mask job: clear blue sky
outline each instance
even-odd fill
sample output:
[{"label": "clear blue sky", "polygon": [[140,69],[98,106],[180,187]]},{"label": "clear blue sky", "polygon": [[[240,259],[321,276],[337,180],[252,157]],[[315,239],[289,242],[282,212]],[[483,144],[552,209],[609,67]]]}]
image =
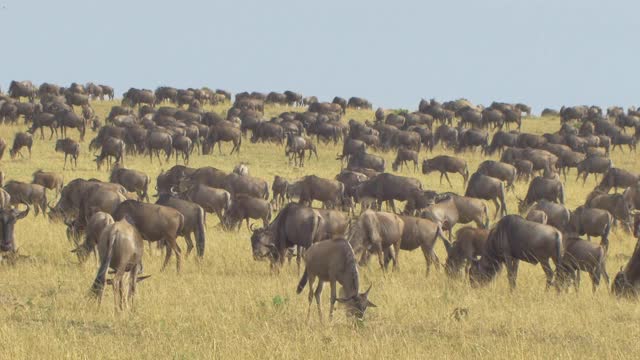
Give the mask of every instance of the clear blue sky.
[{"label": "clear blue sky", "polygon": [[0,24],[3,33],[0,58],[0,83],[5,91],[11,79],[28,79],[38,83],[45,81],[63,84],[92,81],[112,85],[119,95],[130,86],[152,88],[162,85],[223,88],[236,92],[246,90],[268,91],[292,89],[327,100],[335,96],[362,96],[373,102],[374,106],[416,108],[420,97],[443,100],[465,97],[477,103],[488,103],[494,100],[530,103],[538,113],[544,106],[557,107],[563,104],[638,105],[640,45],[638,38],[640,3],[633,1],[556,0],[548,1],[485,0],[481,1],[306,1],[302,0],[270,1],[190,1],[0,0]]}]

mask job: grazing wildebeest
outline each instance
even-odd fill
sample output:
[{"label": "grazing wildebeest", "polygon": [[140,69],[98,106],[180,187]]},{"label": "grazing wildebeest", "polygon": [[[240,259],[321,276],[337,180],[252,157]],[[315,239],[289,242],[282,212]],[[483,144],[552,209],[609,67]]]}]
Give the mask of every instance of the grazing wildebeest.
[{"label": "grazing wildebeest", "polygon": [[605,250],[608,248],[608,238],[614,219],[612,215],[607,210],[595,208],[591,208],[583,206],[580,206],[571,212],[570,222],[569,223],[570,231],[579,235],[587,235],[589,240],[591,236],[601,236],[601,244]]},{"label": "grazing wildebeest", "polygon": [[513,161],[513,164],[517,171],[517,180],[529,182],[530,179],[533,175],[533,163],[528,160],[521,159]]},{"label": "grazing wildebeest", "polygon": [[[176,252],[177,267],[177,271],[180,272],[181,262],[181,251],[176,241],[177,236],[182,230],[184,222],[184,216],[178,211],[172,208],[160,205],[151,204],[140,202],[133,200],[126,200],[119,205],[113,213],[114,220],[118,221],[128,216],[133,222],[144,239],[151,242],[157,241],[166,246],[166,255],[162,266],[161,271],[165,269],[171,257],[172,253]],[[204,242],[197,242],[196,245],[197,252],[199,257],[203,257],[205,245]]]},{"label": "grazing wildebeest", "polygon": [[299,203],[311,206],[314,200],[322,202],[324,208],[333,208],[336,206],[342,205],[344,197],[344,184],[336,180],[325,179],[314,175],[309,175],[304,177],[299,181],[301,184],[301,190]]},{"label": "grazing wildebeest", "polygon": [[458,223],[466,224],[472,222],[481,228],[488,228],[489,222],[488,207],[482,200],[474,198],[461,196],[454,193],[444,193],[435,197],[435,203],[420,212],[420,216],[435,222],[441,225],[442,229],[449,232],[449,239],[451,242],[453,227]]},{"label": "grazing wildebeest", "polygon": [[204,244],[206,236],[206,224],[205,213],[202,207],[197,204],[190,201],[178,198],[168,193],[161,193],[158,197],[156,204],[166,206],[175,209],[183,215],[184,219],[182,230],[177,234],[184,237],[187,245],[186,257],[188,257],[194,246],[191,237],[192,233],[196,239],[196,243],[200,243]]},{"label": "grazing wildebeest", "polygon": [[366,143],[361,140],[356,139],[352,138],[348,138],[344,140],[343,145],[342,154],[337,155],[337,159],[343,161],[346,159],[348,163],[348,161],[352,155],[362,152],[366,152]]},{"label": "grazing wildebeest", "polygon": [[492,200],[496,208],[496,211],[494,215],[494,219],[498,217],[498,215],[503,216],[507,215],[507,210],[505,198],[505,188],[503,183],[501,180],[485,175],[478,173],[474,173],[470,178],[464,196],[486,200]]},{"label": "grazing wildebeest", "polygon": [[301,249],[307,249],[315,242],[322,240],[320,230],[322,226],[323,218],[317,210],[294,203],[290,203],[285,206],[271,223],[266,227],[253,230],[251,238],[251,246],[254,259],[257,260],[267,257],[271,260],[271,269],[278,269],[284,262],[286,250],[294,246],[298,248],[297,255],[297,263],[299,268],[301,257]]},{"label": "grazing wildebeest", "polygon": [[525,198],[523,199],[518,198],[518,209],[521,214],[525,212],[527,208],[537,201],[544,199],[553,202],[564,204],[565,199],[564,196],[564,186],[560,180],[550,179],[540,176],[533,178],[530,184]]},{"label": "grazing wildebeest", "polygon": [[605,174],[599,185],[595,188],[601,191],[607,193],[613,188],[616,193],[617,193],[618,188],[625,188],[636,185],[640,180],[640,176],[631,172],[627,170],[615,167],[611,167]]},{"label": "grazing wildebeest", "polygon": [[477,257],[482,255],[489,233],[489,229],[475,228],[470,226],[466,226],[459,229],[456,233],[456,240],[452,245],[449,241],[443,240],[448,255],[445,264],[445,271],[448,276],[457,278],[463,265],[465,265],[465,273],[467,273],[472,261]]},{"label": "grazing wildebeest", "polygon": [[113,168],[110,175],[109,182],[116,183],[122,185],[127,191],[136,193],[140,202],[144,200],[149,201],[148,188],[150,181],[149,177],[143,172],[131,169],[127,169],[123,167],[118,163],[116,163]]},{"label": "grazing wildebeest", "polygon": [[385,172],[385,160],[381,157],[377,155],[371,154],[366,153],[366,151],[362,150],[361,151],[351,156],[348,161],[347,168],[355,171],[356,168],[366,168],[374,170],[378,172]]},{"label": "grazing wildebeest", "polygon": [[10,203],[13,205],[21,204],[34,206],[34,212],[36,217],[41,211],[44,216],[46,214],[47,205],[46,188],[42,185],[26,183],[12,180],[5,184],[4,189],[10,196]]},{"label": "grazing wildebeest", "polygon": [[5,252],[16,252],[14,232],[15,223],[19,220],[27,216],[30,209],[29,205],[26,205],[26,210],[22,212],[14,208],[6,208],[0,209],[0,223],[2,226],[2,232],[1,234],[2,238],[0,242],[0,251]]},{"label": "grazing wildebeest", "polygon": [[32,174],[33,178],[32,183],[40,185],[50,190],[55,190],[57,196],[60,193],[64,185],[63,179],[62,175],[52,172],[44,172],[41,168]]},{"label": "grazing wildebeest", "polygon": [[101,148],[101,153],[95,157],[95,161],[97,165],[97,169],[100,170],[105,159],[107,160],[107,169],[110,169],[112,161],[116,163],[124,163],[124,158],[126,146],[123,140],[111,137],[105,140]]},{"label": "grazing wildebeest", "polygon": [[[544,223],[553,226],[564,233],[568,228],[570,223],[571,213],[564,205],[553,202],[546,199],[542,199],[537,201],[534,205],[529,208],[528,213],[538,211],[543,212],[546,216],[547,221]],[[527,216],[527,220],[530,220]]]},{"label": "grazing wildebeest", "polygon": [[583,186],[586,182],[587,177],[591,174],[595,174],[596,180],[597,182],[598,178],[598,174],[603,174],[607,172],[613,165],[611,159],[605,157],[597,156],[590,156],[583,160],[577,164],[577,174],[576,181],[579,179],[580,175],[583,175]]},{"label": "grazing wildebeest", "polygon": [[625,296],[623,297],[638,298],[640,287],[640,217],[636,216],[633,234],[638,240],[634,249],[634,251],[625,267],[618,272],[615,277],[612,285],[611,292],[619,297]]},{"label": "grazing wildebeest", "polygon": [[172,146],[175,152],[176,164],[178,163],[178,158],[180,154],[186,166],[189,162],[190,155],[193,150],[193,143],[191,139],[184,135],[178,134],[173,137],[172,142]]},{"label": "grazing wildebeest", "polygon": [[628,199],[627,199],[621,194],[608,194],[595,189],[591,194],[588,195],[584,205],[590,208],[596,208],[606,210],[615,218],[614,225],[619,221],[623,224],[626,231],[631,231],[631,213],[633,206]]},{"label": "grazing wildebeest", "polygon": [[512,189],[514,192],[514,183],[516,179],[517,175],[517,171],[516,167],[510,164],[504,163],[499,161],[489,160],[484,160],[478,167],[477,172],[481,174],[496,178],[506,182],[506,189]]},{"label": "grazing wildebeest", "polygon": [[508,278],[511,289],[515,289],[519,260],[535,265],[540,263],[546,275],[546,287],[552,286],[553,272],[549,263],[549,259],[553,260],[557,272],[562,261],[564,252],[562,236],[560,231],[551,226],[528,221],[517,215],[507,215],[500,220],[490,232],[484,248],[480,260],[474,260],[469,272],[469,277],[472,285],[484,285],[493,279],[504,263],[506,265]]},{"label": "grazing wildebeest", "polygon": [[475,147],[481,147],[481,149],[485,149],[488,145],[488,134],[482,130],[476,129],[458,129],[459,134],[458,141],[455,152],[459,153],[465,151],[469,149],[473,150]]},{"label": "grazing wildebeest", "polygon": [[81,201],[87,194],[98,190],[104,188],[114,191],[126,196],[127,192],[125,188],[118,184],[114,184],[106,182],[102,182],[94,179],[88,180],[78,178],[71,181],[62,189],[59,200],[54,207],[49,207],[49,216],[50,220],[55,221],[76,217],[79,211]]},{"label": "grazing wildebeest", "polygon": [[[171,191],[172,187],[177,187],[182,179],[195,173],[197,169],[184,166],[180,165],[175,165],[167,171],[161,170],[161,172],[158,176],[156,180],[156,190],[160,193],[167,193]],[[226,177],[226,174],[222,175]]]},{"label": "grazing wildebeest", "polygon": [[246,194],[258,198],[269,199],[269,186],[267,182],[261,179],[249,176],[242,176],[235,173],[229,173],[224,179],[223,185],[221,186],[209,185],[216,187],[223,188],[231,193],[232,197],[240,194]]},{"label": "grazing wildebeest", "polygon": [[[109,268],[115,269],[115,273],[111,282],[113,286],[116,308],[120,310],[124,310],[125,304],[132,307],[136,290],[136,283],[146,278],[137,276],[142,270],[143,238],[136,228],[135,220],[125,216],[125,218],[108,225],[102,231],[98,240],[97,246],[100,259],[100,265],[98,272],[91,288],[91,292],[98,298],[99,303],[101,302],[107,274]],[[124,276],[128,271],[129,275],[128,294],[126,301],[124,297],[125,292]]]},{"label": "grazing wildebeest", "polygon": [[580,280],[580,271],[588,272],[592,281],[592,291],[595,292],[600,282],[600,278],[604,277],[608,288],[609,284],[609,277],[606,271],[606,248],[601,245],[597,245],[573,235],[563,237],[565,252],[561,264],[557,270],[557,277],[556,281],[559,287],[567,287],[572,281],[576,291],[578,291]]},{"label": "grazing wildebeest", "polygon": [[110,188],[96,188],[87,192],[80,200],[78,208],[78,213],[77,218],[70,222],[65,219],[64,221],[67,226],[67,234],[68,240],[73,240],[77,244],[81,235],[84,231],[88,221],[94,213],[101,211],[110,214],[123,202],[127,200],[126,196]]},{"label": "grazing wildebeest", "polygon": [[[333,316],[334,305],[336,301],[343,303],[347,306],[347,314],[362,319],[367,308],[377,306],[368,300],[368,296],[371,286],[363,293],[359,293],[359,274],[354,252],[349,243],[343,238],[317,242],[310,246],[305,252],[305,269],[297,287],[296,293],[301,294],[308,281],[309,285],[309,305],[307,317],[309,319],[314,293],[313,285],[317,276],[319,282],[315,291],[315,296],[320,320],[322,320],[322,313],[320,304],[321,294],[324,282],[329,282],[331,287],[330,320]],[[337,298],[336,289],[336,282],[343,287],[344,298]]]},{"label": "grazing wildebeest", "polygon": [[382,173],[362,183],[356,187],[355,196],[355,200],[359,202],[361,198],[375,198],[378,204],[377,208],[381,208],[383,202],[387,201],[393,212],[397,213],[395,206],[394,200],[403,201],[407,201],[416,190],[422,190],[422,185],[417,179],[395,175],[387,173]]},{"label": "grazing wildebeest", "polygon": [[13,160],[17,156],[15,155],[20,155],[20,157],[25,158],[21,152],[22,147],[27,147],[29,154],[29,158],[31,158],[31,150],[33,143],[33,139],[31,133],[20,132],[15,135],[12,147],[10,150],[10,155]]},{"label": "grazing wildebeest", "polygon": [[398,171],[399,167],[401,171],[403,166],[407,164],[405,163],[412,161],[414,164],[414,173],[418,170],[419,161],[418,163],[418,152],[403,147],[399,147],[397,151],[397,155],[393,163],[392,162],[392,167],[393,171]]},{"label": "grazing wildebeest", "polygon": [[223,216],[222,223],[226,229],[231,230],[237,225],[239,231],[243,220],[246,222],[247,229],[251,230],[249,224],[249,219],[263,220],[263,227],[267,227],[271,220],[272,212],[270,203],[266,200],[249,196],[244,194],[238,194],[233,200],[230,206]]},{"label": "grazing wildebeest", "polygon": [[464,159],[446,155],[442,155],[429,159],[425,159],[422,164],[422,174],[428,174],[434,171],[440,171],[440,184],[442,184],[442,178],[445,177],[451,188],[452,185],[448,176],[447,173],[459,173],[463,178],[463,186],[466,186],[469,176],[468,166]]},{"label": "grazing wildebeest", "polygon": [[356,254],[362,253],[361,264],[364,264],[368,258],[367,252],[377,253],[380,267],[384,271],[386,271],[384,264],[384,251],[388,248],[393,247],[390,249],[390,256],[393,261],[393,271],[399,268],[398,258],[402,236],[404,229],[404,222],[400,216],[388,213],[365,210],[352,225],[349,230],[348,240]]},{"label": "grazing wildebeest", "polygon": [[[84,241],[73,250],[71,252],[76,254],[81,265],[87,260],[89,253],[94,253],[98,262],[99,267],[99,260],[96,253],[96,246],[102,231],[107,225],[114,223],[113,219],[110,214],[100,211],[96,212],[86,221],[86,225],[84,231]],[[71,229],[72,232],[77,233],[77,229]]]}]

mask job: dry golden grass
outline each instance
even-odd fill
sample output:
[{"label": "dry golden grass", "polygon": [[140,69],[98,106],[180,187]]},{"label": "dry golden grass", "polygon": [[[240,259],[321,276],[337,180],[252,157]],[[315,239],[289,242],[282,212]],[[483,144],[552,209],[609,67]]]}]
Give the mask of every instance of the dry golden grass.
[{"label": "dry golden grass", "polygon": [[[471,289],[465,281],[449,282],[441,269],[425,279],[423,255],[418,251],[400,254],[401,270],[384,278],[374,262],[367,268],[361,269],[361,286],[373,285],[370,297],[379,307],[368,311],[365,322],[354,327],[339,310],[333,323],[320,324],[314,311],[310,322],[306,320],[307,296],[294,294],[299,277],[294,265],[286,266],[279,276],[271,274],[266,263],[253,261],[250,254],[249,233],[244,227],[239,233],[220,232],[215,216],[208,216],[206,257],[199,265],[193,257],[187,260],[180,275],[175,274],[175,264],[163,273],[159,273],[161,256],[145,253],[145,272],[153,276],[140,284],[134,311],[116,314],[112,303],[113,293],[107,288],[101,309],[86,296],[96,270],[93,260],[79,267],[65,236],[64,226],[32,215],[17,224],[16,241],[21,253],[30,255],[32,259],[13,266],[0,265],[0,357],[7,359],[38,358],[289,358],[472,358],[633,358],[639,350],[640,314],[637,303],[613,299],[605,285],[592,295],[588,276],[584,276],[581,292],[558,295],[553,291],[545,292],[541,267],[521,264],[517,290],[510,293],[504,273],[485,289]],[[249,162],[251,174],[271,181],[276,173],[292,179],[311,173],[330,178],[339,172],[340,164],[334,159],[339,147],[319,145],[320,161],[310,160],[304,169],[289,167],[282,147],[244,142],[240,155],[193,156],[190,166],[213,166],[228,171],[239,161]],[[2,169],[9,179],[30,181],[32,172],[38,169],[61,171],[63,156],[53,152],[54,142],[37,139],[32,160],[2,160]],[[611,278],[632,252],[636,240],[617,229],[612,236],[607,268]],[[107,171],[98,172],[86,147],[93,135],[88,132],[77,171],[63,171],[66,182],[76,177],[108,179]],[[572,177],[567,184],[568,207],[573,208],[580,204],[596,183],[592,178],[585,187],[574,184]],[[128,157],[126,166],[146,171],[154,180],[158,172],[174,164],[149,164],[149,159]],[[558,119],[535,119],[525,120],[523,130],[538,133],[554,131],[559,127]],[[439,186],[437,173],[427,176],[405,170],[404,175],[417,177],[428,190],[449,191],[448,186]],[[617,151],[612,155],[615,165],[638,172],[636,156]],[[26,127],[20,126],[0,126],[0,136],[11,142],[14,133]],[[472,172],[484,158],[475,153],[465,155]],[[373,117],[371,112],[351,111],[345,117],[362,120]],[[455,308],[468,308],[468,316],[460,321],[450,317]],[[94,103],[102,119],[112,103]],[[461,178],[453,176],[454,192],[464,192]],[[516,195],[508,193],[509,212],[516,211]],[[446,258],[442,243],[435,247],[441,260]],[[526,184],[519,183],[516,190],[522,197],[526,191]],[[323,296],[325,316],[328,312],[328,289]],[[285,108],[268,108],[268,115],[280,112]],[[390,164],[393,154],[384,154]],[[230,151],[229,145],[223,145],[223,150]]]}]

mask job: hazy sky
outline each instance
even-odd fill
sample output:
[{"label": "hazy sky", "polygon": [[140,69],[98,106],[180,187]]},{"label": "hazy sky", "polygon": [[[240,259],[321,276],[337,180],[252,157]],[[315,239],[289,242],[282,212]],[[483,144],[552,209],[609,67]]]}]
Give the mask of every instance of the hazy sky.
[{"label": "hazy sky", "polygon": [[336,95],[366,97],[376,106],[416,108],[420,98],[435,98],[442,100],[465,97],[476,103],[488,103],[494,100],[530,103],[538,113],[543,107],[558,107],[563,104],[638,105],[640,45],[638,38],[640,3],[635,1],[554,0],[548,1],[485,0],[481,1],[367,1],[329,0],[309,2],[303,0],[227,1],[51,0],[0,0],[0,25],[2,29],[0,60],[0,84],[5,91],[12,79],[28,79],[38,84],[45,81],[63,84],[92,81],[112,85],[119,95],[130,86],[152,88],[161,85],[222,88],[235,92],[246,90],[269,91],[295,90],[327,100]]}]

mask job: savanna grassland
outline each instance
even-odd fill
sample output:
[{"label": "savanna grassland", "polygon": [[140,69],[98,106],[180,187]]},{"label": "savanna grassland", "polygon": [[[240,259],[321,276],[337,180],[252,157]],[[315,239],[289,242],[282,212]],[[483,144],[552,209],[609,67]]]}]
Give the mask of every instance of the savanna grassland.
[{"label": "savanna grassland", "polygon": [[[207,246],[204,260],[198,263],[194,257],[185,260],[180,276],[175,272],[175,257],[166,272],[160,273],[161,256],[158,250],[144,255],[145,273],[153,275],[139,286],[134,310],[123,313],[114,312],[112,290],[107,287],[101,308],[87,296],[96,271],[93,259],[79,266],[65,235],[65,226],[31,214],[16,225],[16,246],[30,258],[14,266],[0,265],[0,359],[77,358],[219,358],[223,359],[382,358],[636,358],[640,350],[640,308],[636,302],[614,299],[604,284],[592,295],[589,277],[583,274],[581,291],[558,295],[555,291],[546,292],[543,269],[522,262],[516,291],[510,292],[504,272],[486,288],[472,290],[466,281],[449,281],[441,268],[425,278],[425,263],[421,251],[400,252],[400,271],[383,276],[375,261],[361,271],[361,286],[373,285],[369,298],[379,306],[368,310],[365,321],[355,327],[339,310],[333,322],[319,323],[315,309],[307,322],[307,296],[294,294],[299,277],[295,265],[286,265],[279,275],[272,274],[267,263],[252,260],[248,230],[243,226],[240,232],[222,232],[215,216],[207,215]],[[334,157],[341,147],[319,144],[320,160],[311,159],[303,169],[290,167],[281,146],[251,143],[245,138],[239,155],[229,156],[230,144],[223,145],[224,155],[193,155],[189,167],[212,166],[229,172],[240,160],[248,163],[252,175],[271,181],[276,173],[292,180],[311,173],[332,179],[341,169]],[[94,135],[88,129],[77,170],[62,171],[63,155],[54,152],[54,141],[35,139],[32,159],[10,160],[7,153],[0,164],[7,178],[30,182],[32,173],[38,169],[63,172],[66,183],[77,177],[108,179],[107,170],[97,171],[87,145]],[[611,277],[625,264],[635,245],[635,239],[617,228],[611,237],[607,268]],[[585,186],[575,183],[574,169],[566,184],[567,206],[572,209],[581,204],[596,182],[592,177]],[[175,164],[175,159],[161,165],[141,157],[126,157],[125,166],[147,172],[154,188],[157,174]],[[526,118],[522,131],[538,133],[557,131],[560,123],[557,118]],[[449,185],[440,185],[437,173],[426,176],[405,168],[403,175],[417,177],[427,190],[450,191]],[[612,155],[615,166],[639,172],[637,154],[616,150]],[[27,127],[22,124],[14,126],[0,125],[0,136],[10,144],[15,133]],[[477,153],[464,154],[472,173],[485,158]],[[373,119],[371,111],[347,111],[346,119]],[[93,102],[93,106],[103,120],[113,102]],[[455,192],[464,193],[461,176],[451,176]],[[517,210],[516,194],[508,193],[509,213]],[[458,320],[451,315],[456,308],[468,309],[468,315]],[[447,255],[441,242],[436,243],[436,251],[442,262]],[[515,193],[524,198],[527,184],[517,183]],[[289,108],[267,107],[267,118]],[[329,290],[325,286],[323,309],[328,314]],[[384,154],[389,168],[395,154]],[[422,152],[421,159],[433,154]],[[214,110],[224,112],[224,105]]]}]

